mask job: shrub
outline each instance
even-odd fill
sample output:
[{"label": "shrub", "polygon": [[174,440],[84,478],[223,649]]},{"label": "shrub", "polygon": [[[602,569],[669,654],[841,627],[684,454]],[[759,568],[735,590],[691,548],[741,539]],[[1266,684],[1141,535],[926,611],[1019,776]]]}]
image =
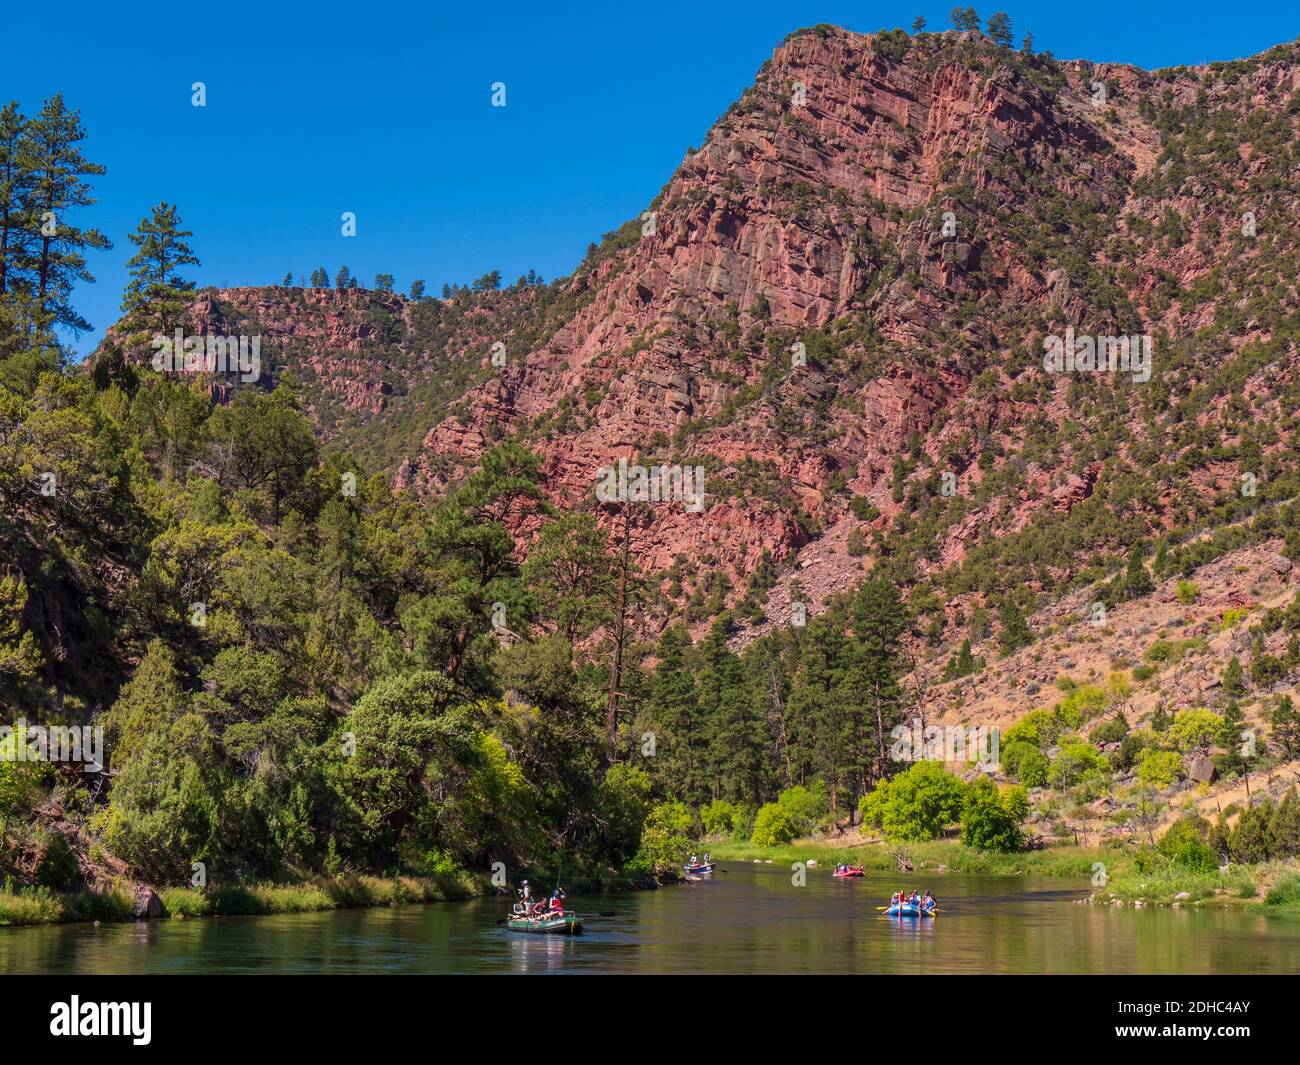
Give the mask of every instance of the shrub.
[{"label": "shrub", "polygon": [[1047,784],[1050,765],[1048,758],[1041,751],[1033,750],[1021,760],[1017,778],[1022,785],[1032,788],[1043,787]]},{"label": "shrub", "polygon": [[778,795],[777,803],[785,812],[795,827],[797,835],[806,835],[823,819],[828,815],[830,807],[828,792],[823,782],[817,779],[810,787],[799,785],[785,790]]},{"label": "shrub", "polygon": [[1218,862],[1206,841],[1210,827],[1202,817],[1191,815],[1179,819],[1169,828],[1157,843],[1156,850],[1178,866],[1194,871],[1211,872],[1218,868]]},{"label": "shrub", "polygon": [[1143,783],[1158,789],[1169,788],[1182,774],[1182,759],[1176,752],[1153,749],[1147,749],[1143,753],[1138,765],[1137,774],[1139,780]]},{"label": "shrub", "polygon": [[962,843],[983,850],[1011,852],[1023,849],[1024,841],[1020,826],[1028,812],[1028,801],[1023,787],[1012,787],[1000,792],[993,782],[985,777],[977,780],[967,787],[962,809]]},{"label": "shrub", "polygon": [[1073,786],[1089,774],[1104,772],[1108,767],[1107,761],[1092,743],[1082,740],[1074,740],[1063,744],[1057,755],[1052,761],[1047,777],[1048,782],[1052,787],[1061,788]]},{"label": "shrub", "polygon": [[916,763],[890,780],[883,782],[861,800],[860,807],[864,821],[879,827],[891,838],[902,840],[920,840],[937,838],[946,826],[959,820],[966,786],[962,780],[949,772],[938,761],[926,760]]},{"label": "shrub", "polygon": [[791,842],[797,835],[795,823],[789,812],[778,803],[769,803],[759,809],[755,820],[751,843],[757,846],[775,846]]},{"label": "shrub", "polygon": [[700,820],[706,833],[712,835],[728,834],[734,831],[739,810],[732,803],[720,799],[712,802],[701,811]]},{"label": "shrub", "polygon": [[1185,580],[1180,580],[1177,585],[1176,591],[1176,595],[1178,602],[1184,605],[1190,605],[1196,601],[1199,593],[1199,589],[1197,584],[1191,581]]},{"label": "shrub", "polygon": [[1216,736],[1222,725],[1222,718],[1205,708],[1197,708],[1184,711],[1176,716],[1168,731],[1168,738],[1180,751],[1205,750],[1212,746]]},{"label": "shrub", "polygon": [[693,817],[683,803],[675,801],[655,806],[647,817],[641,835],[640,847],[631,863],[634,868],[663,873],[677,869],[688,855],[691,845],[689,834],[694,824]]}]

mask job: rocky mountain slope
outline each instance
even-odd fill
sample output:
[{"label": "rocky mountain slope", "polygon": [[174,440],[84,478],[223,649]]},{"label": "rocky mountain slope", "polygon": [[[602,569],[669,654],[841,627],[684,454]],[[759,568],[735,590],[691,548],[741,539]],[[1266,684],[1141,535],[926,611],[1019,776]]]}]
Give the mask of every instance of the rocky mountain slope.
[{"label": "rocky mountain slope", "polygon": [[[564,281],[420,302],[358,290],[239,289],[208,293],[191,311],[199,331],[261,328],[272,362],[303,377],[324,434],[389,470],[399,488],[436,494],[457,481],[491,443],[513,433],[541,452],[554,502],[591,507],[598,468],[619,459],[705,467],[708,498],[702,513],[659,504],[633,520],[633,553],[663,593],[650,627],[683,615],[698,631],[721,606],[737,607],[741,643],[807,604],[812,613],[878,565],[909,587],[922,620],[955,636],[990,598],[1014,591],[1031,609],[1120,565],[1134,543],[1159,533],[1175,541],[1260,503],[1292,495],[1297,252],[1295,236],[1300,50],[1288,44],[1247,61],[1155,72],[1012,52],[974,33],[865,35],[822,26],[789,37],[642,214],[614,232]],[[1045,373],[1042,340],[1069,328],[1077,335],[1150,337],[1153,375]],[[1256,497],[1240,496],[1242,474],[1252,475]]]}]

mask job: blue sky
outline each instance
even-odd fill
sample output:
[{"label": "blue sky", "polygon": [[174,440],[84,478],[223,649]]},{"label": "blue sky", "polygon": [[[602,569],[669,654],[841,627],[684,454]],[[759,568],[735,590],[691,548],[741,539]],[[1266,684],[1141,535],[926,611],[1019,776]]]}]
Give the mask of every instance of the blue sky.
[{"label": "blue sky", "polygon": [[[508,283],[531,268],[550,278],[570,272],[589,243],[641,210],[788,32],[824,21],[864,32],[904,25],[923,14],[932,29],[947,28],[951,3],[777,2],[610,4],[425,3],[273,5],[107,4],[74,0],[54,24],[40,5],[20,5],[5,15],[9,37],[0,92],[31,114],[55,91],[81,112],[89,134],[83,151],[109,171],[94,184],[99,203],[76,218],[109,234],[116,247],[89,257],[97,284],[79,286],[72,302],[96,328],[75,344],[84,353],[116,317],[131,247],[125,235],[160,199],[177,204],[203,264],[190,275],[202,285],[266,284],[346,263],[368,286],[376,272],[393,272],[402,291],[418,276],[434,289],[499,268]],[[1143,3],[1090,0],[1086,4],[975,4],[982,16],[1005,9],[1018,36],[1032,30],[1037,48],[1058,55],[1155,67],[1244,57],[1300,35],[1300,9],[1293,2]],[[340,236],[343,211],[357,213],[357,237]],[[207,107],[191,107],[191,83],[206,82]],[[491,107],[491,85],[506,84],[507,107]]]}]

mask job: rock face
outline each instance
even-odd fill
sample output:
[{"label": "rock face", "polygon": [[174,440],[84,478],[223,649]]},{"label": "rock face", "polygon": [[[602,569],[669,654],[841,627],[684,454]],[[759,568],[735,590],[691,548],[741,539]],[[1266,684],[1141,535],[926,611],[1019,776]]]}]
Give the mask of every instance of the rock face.
[{"label": "rock face", "polygon": [[[293,369],[324,432],[388,469],[398,490],[438,494],[464,475],[492,443],[513,433],[542,455],[549,496],[561,506],[592,506],[598,470],[621,459],[705,467],[708,505],[696,514],[673,502],[657,505],[632,529],[633,551],[645,571],[678,570],[660,589],[679,600],[721,577],[733,606],[762,567],[780,571],[765,616],[743,623],[742,641],[762,632],[798,602],[815,611],[873,564],[875,539],[927,519],[935,528],[918,577],[965,562],[987,540],[1103,506],[1134,464],[1168,461],[1187,439],[1146,439],[1144,400],[1134,384],[1044,372],[1044,339],[1067,328],[1082,336],[1154,334],[1157,372],[1170,345],[1227,318],[1222,358],[1274,336],[1271,314],[1248,295],[1266,289],[1292,303],[1295,247],[1291,227],[1274,227],[1266,247],[1231,235],[1243,210],[1286,218],[1295,180],[1277,170],[1295,133],[1293,90],[1300,59],[1289,45],[1223,71],[1184,68],[1163,73],[1014,54],[974,34],[864,35],[820,26],[790,35],[642,214],[614,232],[564,281],[413,304],[396,295],[360,291],[235,289],[204,295],[189,318],[196,329],[260,328],[275,371]],[[1239,471],[1225,463],[1164,481],[1133,517],[1133,529],[1173,526],[1188,487],[1208,496],[1226,489]],[[1194,112],[1236,129],[1250,115],[1281,148],[1264,150],[1243,135],[1221,152],[1176,140]],[[1081,426],[1076,440],[1107,439],[1099,456],[1068,441],[1046,449],[1026,444],[1079,416],[1081,394],[1112,391],[1106,413]],[[1183,350],[1163,386],[1189,396],[1207,373]],[[1181,413],[1208,433],[1227,405],[1215,402]],[[1253,402],[1268,400],[1262,372],[1242,386]],[[1234,264],[1232,281],[1206,282],[1228,254]],[[966,606],[953,602],[948,624],[962,624]],[[1106,104],[1097,106],[1092,85],[1107,85]],[[936,505],[952,505],[943,522],[931,517]]]}]

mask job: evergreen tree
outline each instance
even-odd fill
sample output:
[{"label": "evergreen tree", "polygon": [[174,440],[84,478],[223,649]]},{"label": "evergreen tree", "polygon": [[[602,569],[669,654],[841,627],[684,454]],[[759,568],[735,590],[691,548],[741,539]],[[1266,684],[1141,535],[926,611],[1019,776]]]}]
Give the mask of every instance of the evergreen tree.
[{"label": "evergreen tree", "polygon": [[1152,580],[1145,567],[1144,560],[1145,549],[1143,545],[1137,543],[1130,552],[1124,584],[1124,593],[1126,598],[1131,600],[1140,598],[1149,594],[1155,588]]},{"label": "evergreen tree", "polygon": [[1222,689],[1226,696],[1233,697],[1243,695],[1246,691],[1245,674],[1238,657],[1233,656],[1221,675]]},{"label": "evergreen tree", "polygon": [[1013,42],[1013,35],[1010,17],[1004,12],[996,12],[988,18],[986,26],[988,35],[996,43],[1005,47],[1010,47]]},{"label": "evergreen tree", "polygon": [[652,771],[670,793],[697,807],[712,799],[703,762],[707,741],[702,728],[694,675],[687,657],[691,647],[690,639],[683,627],[676,625],[666,628],[656,647],[656,657],[660,660],[651,680],[649,713],[650,727],[656,737],[656,755],[651,764]]},{"label": "evergreen tree", "polygon": [[1270,827],[1273,815],[1272,804],[1266,801],[1254,802],[1240,817],[1232,833],[1230,841],[1230,852],[1233,862],[1240,864],[1249,864],[1267,861],[1271,855]]},{"label": "evergreen tree", "polygon": [[950,18],[953,25],[958,31],[979,31],[979,17],[974,8],[969,6],[964,8],[954,8],[950,13]]},{"label": "evergreen tree", "polygon": [[1000,632],[1000,645],[1004,656],[1012,654],[1021,647],[1027,646],[1033,642],[1033,635],[1023,611],[1012,597],[1006,597],[999,610]]},{"label": "evergreen tree", "polygon": [[768,776],[764,753],[766,746],[766,730],[752,690],[748,684],[739,659],[726,644],[731,634],[726,614],[719,617],[700,646],[697,685],[699,706],[707,744],[702,756],[709,775],[712,799],[721,798],[744,804],[759,804],[767,790]]},{"label": "evergreen tree", "polygon": [[858,645],[855,650],[853,668],[855,675],[850,682],[856,686],[857,698],[864,702],[867,716],[861,739],[859,759],[870,758],[869,784],[875,784],[885,777],[889,770],[888,750],[891,731],[903,715],[903,704],[900,683],[902,638],[908,628],[910,620],[893,584],[882,580],[868,580],[860,589],[854,603],[854,633]]},{"label": "evergreen tree", "polygon": [[22,139],[26,121],[19,111],[17,102],[12,102],[0,110],[0,298],[9,290],[11,279],[18,279],[30,250],[31,227],[29,217],[32,174],[23,166]]},{"label": "evergreen tree", "polygon": [[914,19],[911,27],[913,35],[919,34],[924,30],[927,23],[925,17],[919,16]]},{"label": "evergreen tree", "polygon": [[131,329],[148,330],[158,334],[168,334],[183,311],[187,297],[195,285],[179,276],[180,267],[200,263],[186,240],[194,234],[182,228],[175,206],[163,202],[153,208],[150,217],[143,219],[127,238],[138,250],[127,262],[129,277],[121,306]]},{"label": "evergreen tree", "polygon": [[310,284],[312,288],[325,288],[329,287],[329,277],[328,273],[324,267],[319,267],[311,273]]},{"label": "evergreen tree", "polygon": [[383,292],[392,292],[394,287],[394,278],[392,274],[380,273],[376,275],[374,287],[376,291]]},{"label": "evergreen tree", "polygon": [[72,224],[67,215],[77,208],[94,204],[87,178],[105,174],[105,168],[85,159],[77,145],[86,137],[78,112],[68,111],[60,93],[45,102],[41,112],[27,124],[20,146],[21,167],[30,177],[30,209],[25,215],[31,247],[32,294],[35,300],[37,326],[46,344],[52,342],[52,328],[61,325],[78,332],[92,328],[72,307],[69,300],[75,281],[94,282],[94,278],[87,268],[83,251],[112,248],[111,241],[96,229],[82,229]]},{"label": "evergreen tree", "polygon": [[336,275],[335,282],[335,287],[341,291],[350,287],[352,277],[349,269],[346,265],[342,265]]},{"label": "evergreen tree", "polygon": [[1215,740],[1225,753],[1218,759],[1220,770],[1227,772],[1238,772],[1246,768],[1246,760],[1240,750],[1242,743],[1241,735],[1245,721],[1244,715],[1241,711],[1235,699],[1229,699],[1221,716],[1221,722]]},{"label": "evergreen tree", "polygon": [[412,282],[410,289],[410,299],[413,301],[419,301],[424,298],[426,286],[425,281],[421,279],[417,279]]},{"label": "evergreen tree", "polygon": [[281,286],[286,288],[293,287],[293,280],[292,271],[287,272],[281,283]]},{"label": "evergreen tree", "polygon": [[1295,758],[1300,751],[1300,717],[1290,696],[1281,693],[1276,698],[1269,717],[1273,742],[1281,748],[1288,760]]},{"label": "evergreen tree", "polygon": [[1022,43],[1022,51],[1027,54],[1032,54],[1034,50],[1034,37],[1032,32],[1027,32],[1024,37]]},{"label": "evergreen tree", "polygon": [[1275,811],[1269,825],[1269,850],[1272,856],[1277,858],[1300,856],[1300,802],[1297,798],[1296,790],[1293,786],[1287,792]]}]

